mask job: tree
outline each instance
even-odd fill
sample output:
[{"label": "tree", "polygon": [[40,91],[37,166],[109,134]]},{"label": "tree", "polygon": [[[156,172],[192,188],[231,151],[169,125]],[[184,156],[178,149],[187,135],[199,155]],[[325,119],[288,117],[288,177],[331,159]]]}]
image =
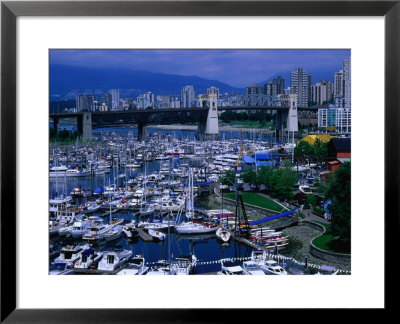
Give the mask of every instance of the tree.
[{"label": "tree", "polygon": [[256,184],[256,173],[254,169],[252,168],[250,168],[241,173],[240,177],[243,182],[252,185],[252,184]]},{"label": "tree", "polygon": [[257,182],[259,185],[264,184],[266,188],[270,188],[272,184],[272,178],[274,170],[272,167],[262,166],[258,169],[257,174]]},{"label": "tree", "polygon": [[335,171],[333,176],[329,180],[326,197],[331,199],[333,203],[329,206],[329,210],[332,215],[331,226],[332,234],[339,238],[341,240],[346,243],[350,243],[351,233],[351,162],[345,162]]},{"label": "tree", "polygon": [[274,171],[271,181],[273,187],[276,191],[279,198],[282,199],[293,199],[293,187],[297,181],[297,177],[295,172],[288,168],[280,168],[275,170]]},{"label": "tree", "polygon": [[235,182],[236,172],[232,170],[227,170],[219,179],[220,183],[221,183],[224,185],[231,186],[235,184]]}]

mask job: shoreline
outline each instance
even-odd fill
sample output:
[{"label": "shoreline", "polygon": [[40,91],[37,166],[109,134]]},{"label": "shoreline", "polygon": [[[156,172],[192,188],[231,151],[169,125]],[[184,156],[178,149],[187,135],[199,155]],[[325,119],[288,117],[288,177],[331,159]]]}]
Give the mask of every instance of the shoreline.
[{"label": "shoreline", "polygon": [[[269,133],[273,134],[275,132],[267,129],[251,128],[240,127],[224,126],[219,126],[219,130],[222,131],[235,131],[250,132]],[[146,127],[165,130],[184,130],[197,131],[198,127],[193,125],[151,125]]]}]

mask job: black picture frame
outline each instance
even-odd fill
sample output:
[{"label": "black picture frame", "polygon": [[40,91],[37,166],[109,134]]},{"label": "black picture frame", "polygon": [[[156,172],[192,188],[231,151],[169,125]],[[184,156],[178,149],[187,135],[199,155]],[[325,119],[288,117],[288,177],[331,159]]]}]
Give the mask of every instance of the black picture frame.
[{"label": "black picture frame", "polygon": [[[398,281],[389,269],[389,255],[398,255],[395,247],[391,244],[393,236],[397,237],[399,226],[398,212],[400,205],[399,184],[399,157],[400,153],[398,128],[400,120],[400,0],[388,1],[272,1],[255,1],[128,1],[122,2],[102,1],[98,2],[72,1],[2,1],[1,6],[1,243],[1,322],[10,323],[63,323],[116,322],[120,323],[131,322],[215,322],[238,318],[240,310],[220,310],[211,316],[208,311],[180,309],[179,311],[168,309],[137,310],[129,309],[74,309],[16,309],[16,278],[16,189],[16,126],[16,19],[20,16],[385,16],[385,22],[385,201],[385,309],[391,309],[393,302],[389,297],[390,292]],[[255,315],[260,315],[258,310]]]}]

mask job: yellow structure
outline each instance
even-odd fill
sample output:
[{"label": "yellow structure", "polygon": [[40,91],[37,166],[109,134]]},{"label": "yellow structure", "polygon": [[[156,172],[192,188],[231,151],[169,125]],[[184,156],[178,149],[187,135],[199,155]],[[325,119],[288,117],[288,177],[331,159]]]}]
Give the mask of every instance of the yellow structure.
[{"label": "yellow structure", "polygon": [[317,135],[308,135],[301,139],[302,140],[297,141],[297,144],[299,144],[299,142],[304,141],[308,142],[310,145],[314,145],[318,138],[321,142],[329,142],[331,139],[333,137],[328,134],[319,134]]}]

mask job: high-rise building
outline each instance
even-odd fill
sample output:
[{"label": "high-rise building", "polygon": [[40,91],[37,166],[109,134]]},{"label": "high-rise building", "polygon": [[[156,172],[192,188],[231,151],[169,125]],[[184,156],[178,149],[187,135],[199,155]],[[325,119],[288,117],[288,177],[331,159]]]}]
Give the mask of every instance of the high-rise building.
[{"label": "high-rise building", "polygon": [[341,71],[335,73],[334,76],[333,97],[339,96],[343,96],[343,70],[339,70]]},{"label": "high-rise building", "polygon": [[107,111],[111,111],[112,109],[112,95],[109,93],[105,93],[102,97],[102,98],[101,102],[105,104],[105,108]]},{"label": "high-rise building", "polygon": [[118,110],[120,105],[120,90],[118,89],[113,89],[109,90],[110,95],[111,93],[112,99],[112,110]]},{"label": "high-rise building", "polygon": [[165,108],[170,108],[170,97],[166,95],[157,95],[156,100],[156,108],[162,109]]},{"label": "high-rise building", "polygon": [[266,84],[264,84],[264,94],[276,97],[279,94],[284,94],[285,88],[285,80],[283,77],[279,76],[270,81]]},{"label": "high-rise building", "polygon": [[217,98],[219,98],[219,89],[214,86],[211,86],[211,87],[207,89],[207,95],[214,94],[216,94]]},{"label": "high-rise building", "polygon": [[344,108],[351,108],[351,62],[350,57],[349,59],[343,60],[343,90]]},{"label": "high-rise building", "polygon": [[141,109],[154,108],[155,104],[155,97],[153,93],[149,92],[142,94],[137,97],[137,108]]},{"label": "high-rise building", "polygon": [[262,94],[263,92],[263,88],[258,85],[257,83],[254,83],[250,85],[251,86],[246,87],[246,94]]},{"label": "high-rise building", "polygon": [[194,87],[190,85],[187,85],[181,89],[180,98],[181,96],[181,108],[188,108],[195,107],[196,103],[195,92]]},{"label": "high-rise building", "polygon": [[76,97],[76,107],[78,112],[83,111],[95,111],[97,107],[97,97],[93,95],[79,95],[77,96]]},{"label": "high-rise building", "polygon": [[310,85],[311,85],[310,81],[312,81],[312,77],[306,72],[301,68],[296,68],[296,70],[290,73],[290,94],[296,94],[297,102],[297,107],[307,107],[309,102],[310,94]]},{"label": "high-rise building", "polygon": [[332,97],[332,83],[324,79],[324,80],[321,81],[316,83],[315,85],[310,87],[311,89],[311,101],[316,103],[320,106],[324,104],[328,104],[331,101]]}]

